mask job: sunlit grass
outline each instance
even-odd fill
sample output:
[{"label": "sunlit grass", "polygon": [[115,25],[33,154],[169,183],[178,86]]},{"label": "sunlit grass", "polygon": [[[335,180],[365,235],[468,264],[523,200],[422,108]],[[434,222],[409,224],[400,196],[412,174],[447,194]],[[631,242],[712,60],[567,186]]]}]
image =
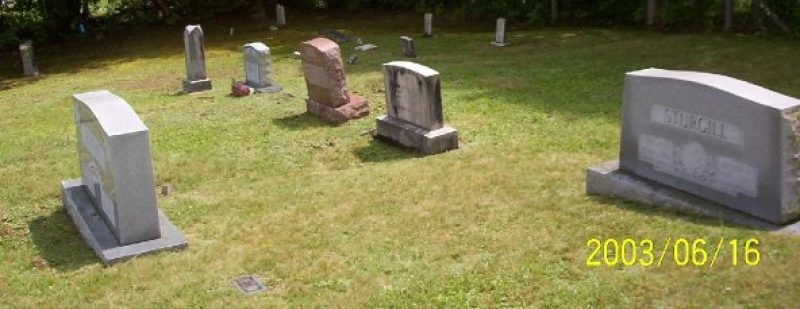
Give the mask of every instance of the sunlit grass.
[{"label": "sunlit grass", "polygon": [[[615,199],[585,196],[585,167],[617,158],[623,73],[647,67],[701,70],[735,76],[793,96],[800,96],[800,78],[794,64],[800,61],[798,42],[717,34],[667,35],[636,31],[593,29],[534,29],[509,32],[510,48],[492,48],[493,31],[436,27],[436,39],[416,38],[418,61],[441,72],[446,121],[459,130],[461,149],[440,155],[424,157],[371,140],[375,117],[385,113],[381,63],[401,59],[399,35],[419,35],[423,20],[386,16],[382,25],[371,19],[336,17],[330,13],[326,18],[296,17],[286,30],[274,33],[239,22],[204,23],[209,74],[216,88],[212,93],[188,96],[178,95],[184,70],[180,27],[133,33],[61,47],[38,47],[42,77],[36,80],[18,78],[16,59],[3,60],[0,84],[0,303],[11,306],[77,307],[232,306],[264,305],[281,306],[484,306],[496,304],[579,307],[592,306],[792,306],[800,297],[800,276],[795,275],[795,263],[800,257],[796,239],[727,225],[715,220],[674,214]],[[70,94],[105,88],[126,99],[150,127],[157,184],[171,183],[175,190],[169,197],[159,196],[159,205],[191,243],[186,251],[144,257],[108,268],[101,266],[61,208],[59,181],[79,177]],[[297,44],[326,26],[349,30],[380,46],[378,50],[360,53],[360,65],[346,67],[350,88],[371,100],[372,115],[336,128],[304,113],[305,86],[299,62],[291,56]],[[676,266],[587,268],[587,241],[591,237],[652,239],[661,245],[669,237],[762,239],[763,260],[758,267],[733,267],[724,258],[714,269]],[[285,88],[283,93],[236,98],[227,96],[231,77],[243,78],[241,44],[259,40],[272,47],[275,80]],[[232,288],[231,279],[252,272],[273,288],[272,292],[246,297]],[[352,55],[354,43],[342,44],[344,56]],[[235,36],[227,35],[230,25],[237,27]]]}]

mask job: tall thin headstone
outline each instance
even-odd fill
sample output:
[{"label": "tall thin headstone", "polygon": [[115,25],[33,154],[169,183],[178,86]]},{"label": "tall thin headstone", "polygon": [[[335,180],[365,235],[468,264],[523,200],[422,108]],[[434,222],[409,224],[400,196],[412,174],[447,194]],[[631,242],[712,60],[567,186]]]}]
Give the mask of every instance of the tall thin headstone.
[{"label": "tall thin headstone", "polygon": [[416,58],[416,52],[414,43],[413,39],[407,36],[401,36],[400,38],[402,46],[402,52],[403,56],[411,58]]},{"label": "tall thin headstone", "polygon": [[647,7],[647,19],[646,21],[648,26],[651,26],[655,24],[657,8],[657,0],[648,0]]},{"label": "tall thin headstone", "polygon": [[499,18],[496,22],[496,34],[495,41],[491,44],[499,47],[503,47],[508,45],[505,38],[505,31],[506,19],[504,18]]},{"label": "tall thin headstone", "polygon": [[[627,73],[623,101],[622,129],[618,172],[598,169],[590,170],[586,190],[591,193],[613,194],[647,203],[681,205],[714,204],[742,212],[774,224],[782,224],[797,219],[800,212],[800,119],[800,100],[731,77],[701,72],[647,69]],[[706,209],[706,214],[714,215],[723,211]]]},{"label": "tall thin headstone", "polygon": [[255,42],[243,45],[243,52],[245,65],[246,85],[252,88],[257,92],[268,93],[272,93],[281,91],[282,87],[276,84],[271,77],[272,69],[271,70],[270,51],[268,46],[260,42]]},{"label": "tall thin headstone", "polygon": [[556,22],[558,17],[558,0],[551,0],[551,20],[552,22]]},{"label": "tall thin headstone", "polygon": [[433,14],[431,13],[426,13],[424,16],[424,31],[423,35],[426,37],[432,37],[433,35]]},{"label": "tall thin headstone", "polygon": [[434,154],[444,152],[458,147],[458,137],[457,130],[444,124],[439,73],[432,69],[416,63],[403,61],[395,61],[383,65],[386,100],[388,115],[381,116],[377,120],[376,138],[399,144],[416,150],[424,154]]},{"label": "tall thin headstone", "polygon": [[184,35],[185,53],[185,61],[187,77],[183,82],[183,87],[184,93],[191,93],[212,90],[212,84],[207,75],[204,47],[204,36],[202,28],[198,25],[190,25],[185,27]]},{"label": "tall thin headstone", "polygon": [[157,207],[149,134],[149,130],[128,104],[121,98],[107,91],[98,91],[74,95],[74,109],[81,175],[80,179],[62,181],[63,204],[83,237],[104,263],[109,264],[139,255],[162,250],[183,248],[187,246],[186,240]]},{"label": "tall thin headstone", "polygon": [[286,25],[286,21],[285,10],[284,6],[280,4],[276,4],[276,22],[277,26],[281,26],[281,27]]},{"label": "tall thin headstone", "polygon": [[725,0],[724,3],[724,11],[725,9],[724,16],[724,28],[727,32],[728,31],[732,28],[733,12],[733,4],[734,0]]},{"label": "tall thin headstone", "polygon": [[23,67],[23,72],[25,76],[33,76],[40,75],[37,66],[36,68],[34,53],[33,43],[30,41],[25,41],[19,45],[19,49],[21,56]]},{"label": "tall thin headstone", "polygon": [[369,103],[366,99],[349,91],[347,84],[340,48],[336,43],[326,38],[318,38],[301,43],[301,55],[309,99],[306,100],[308,112],[317,115],[322,119],[333,124],[340,124],[352,119],[360,118],[369,114]]}]

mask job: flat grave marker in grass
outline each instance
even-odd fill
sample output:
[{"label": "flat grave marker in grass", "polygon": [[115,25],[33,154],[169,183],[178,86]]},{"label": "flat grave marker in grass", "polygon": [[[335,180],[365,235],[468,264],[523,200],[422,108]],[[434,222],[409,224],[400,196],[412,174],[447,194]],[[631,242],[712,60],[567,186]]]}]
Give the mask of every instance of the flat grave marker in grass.
[{"label": "flat grave marker in grass", "polygon": [[245,275],[247,276],[240,277],[233,280],[233,284],[238,290],[244,294],[249,295],[267,291],[269,288],[262,283],[256,276],[252,275]]},{"label": "flat grave marker in grass", "polygon": [[143,254],[168,249],[184,248],[188,243],[157,207],[149,133],[148,129],[127,102],[107,91],[97,91],[74,95],[74,107],[81,175],[80,179],[62,181],[62,189],[64,205],[83,237],[105,264],[109,264]]},{"label": "flat grave marker in grass", "polygon": [[444,125],[440,81],[438,72],[425,66],[411,62],[400,61],[383,64],[386,94],[386,101],[388,114],[377,119],[376,137],[411,148],[426,154],[432,154],[444,152],[458,147],[458,137],[457,130],[449,126]]},{"label": "flat grave marker in grass", "polygon": [[[669,188],[674,188],[717,204],[745,213],[772,224],[784,224],[797,219],[800,212],[798,181],[800,174],[800,163],[797,159],[800,152],[800,100],[727,76],[698,72],[647,69],[627,73],[625,84],[619,169],[621,173],[629,174]],[[586,189],[591,193],[611,193],[638,200],[638,194],[613,192],[590,176]]]}]

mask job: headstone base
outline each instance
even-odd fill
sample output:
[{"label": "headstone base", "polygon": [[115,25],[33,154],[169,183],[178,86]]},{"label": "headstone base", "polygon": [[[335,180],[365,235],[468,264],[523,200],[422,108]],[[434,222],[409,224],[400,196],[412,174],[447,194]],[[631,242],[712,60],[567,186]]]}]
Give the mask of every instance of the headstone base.
[{"label": "headstone base", "polygon": [[377,128],[375,138],[389,142],[398,144],[415,150],[427,155],[436,154],[458,148],[458,134],[456,129],[446,126],[436,130],[430,131],[385,115],[377,118]]},{"label": "headstone base", "polygon": [[510,43],[491,42],[491,44],[497,47],[504,47],[510,45]]},{"label": "headstone base", "polygon": [[717,203],[653,181],[625,172],[619,168],[619,161],[611,161],[587,169],[586,184],[587,194],[606,195],[614,196],[633,201],[666,209],[716,218],[746,226],[783,234],[800,234],[800,222],[796,222],[785,225],[779,225],[768,222],[739,211],[731,209]]},{"label": "headstone base", "polygon": [[349,102],[336,108],[307,99],[307,111],[318,116],[325,121],[334,124],[341,124],[349,120],[363,117],[369,114],[369,108],[368,101],[363,97],[352,94],[351,93]]},{"label": "headstone base", "polygon": [[37,68],[34,68],[30,70],[25,70],[24,75],[24,76],[29,77],[36,77],[40,75],[40,74]]},{"label": "headstone base", "polygon": [[273,85],[269,86],[260,88],[250,87],[257,93],[276,93],[282,91],[282,87],[278,85]]},{"label": "headstone base", "polygon": [[158,211],[161,234],[160,238],[127,245],[120,245],[109,226],[96,209],[85,186],[81,184],[81,179],[61,181],[63,203],[68,213],[84,239],[104,264],[109,265],[141,255],[167,250],[178,250],[186,248],[188,244],[184,237],[159,209]]},{"label": "headstone base", "polygon": [[198,92],[208,91],[212,90],[212,84],[210,79],[205,79],[203,80],[190,81],[184,80],[183,83],[183,92],[187,94]]}]

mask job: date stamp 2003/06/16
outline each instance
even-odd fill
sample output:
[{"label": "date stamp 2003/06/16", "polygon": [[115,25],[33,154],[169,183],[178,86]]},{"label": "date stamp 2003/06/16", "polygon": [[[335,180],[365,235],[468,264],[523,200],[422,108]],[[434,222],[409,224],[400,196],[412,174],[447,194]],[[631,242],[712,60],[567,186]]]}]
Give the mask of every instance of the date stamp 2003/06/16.
[{"label": "date stamp 2003/06/16", "polygon": [[757,266],[761,260],[761,253],[758,248],[760,243],[758,239],[753,238],[745,240],[733,239],[727,240],[722,236],[718,241],[708,242],[704,238],[693,239],[679,238],[675,239],[669,238],[664,242],[663,246],[650,239],[643,239],[638,241],[628,238],[620,240],[612,238],[603,240],[596,238],[588,240],[589,253],[586,260],[586,265],[590,267],[599,267],[604,265],[609,267],[638,265],[646,267],[660,267],[665,263],[679,266],[712,267],[722,259],[727,259],[731,267],[746,266]]}]

